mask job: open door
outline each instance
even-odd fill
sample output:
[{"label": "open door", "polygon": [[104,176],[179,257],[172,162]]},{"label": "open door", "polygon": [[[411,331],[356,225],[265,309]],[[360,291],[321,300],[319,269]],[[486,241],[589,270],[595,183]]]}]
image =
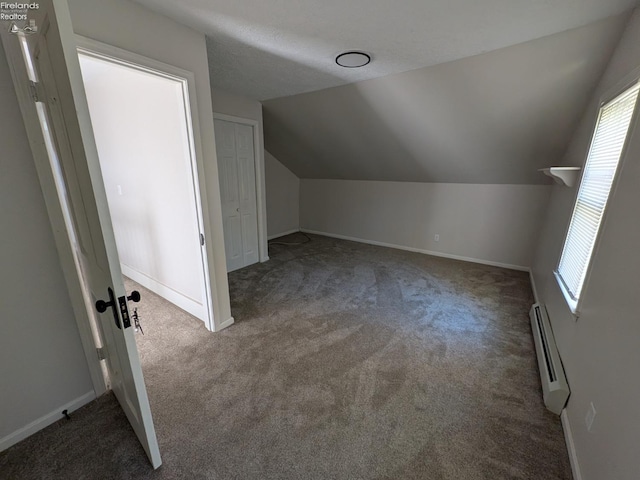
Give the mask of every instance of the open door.
[{"label": "open door", "polygon": [[29,106],[21,105],[34,156],[47,156],[46,160],[57,173],[68,212],[67,224],[76,249],[91,306],[99,304],[98,320],[104,337],[104,353],[112,388],[155,469],[162,464],[133,330],[130,325],[127,301],[109,212],[79,64],[67,0],[44,0],[39,3],[39,9],[28,11],[29,19],[35,21],[35,29],[29,27],[26,32],[17,24],[14,34],[8,32],[9,25],[2,25],[2,39],[14,76],[17,92],[24,92],[26,83],[31,81],[30,92],[33,100]]}]

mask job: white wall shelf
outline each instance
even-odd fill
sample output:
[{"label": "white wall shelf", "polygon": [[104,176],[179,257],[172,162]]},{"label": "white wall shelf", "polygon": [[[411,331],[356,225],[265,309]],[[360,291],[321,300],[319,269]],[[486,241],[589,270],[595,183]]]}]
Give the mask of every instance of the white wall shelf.
[{"label": "white wall shelf", "polygon": [[539,171],[550,177],[554,179],[557,184],[563,185],[571,187],[575,184],[578,178],[581,167],[550,167],[548,168],[539,169]]}]

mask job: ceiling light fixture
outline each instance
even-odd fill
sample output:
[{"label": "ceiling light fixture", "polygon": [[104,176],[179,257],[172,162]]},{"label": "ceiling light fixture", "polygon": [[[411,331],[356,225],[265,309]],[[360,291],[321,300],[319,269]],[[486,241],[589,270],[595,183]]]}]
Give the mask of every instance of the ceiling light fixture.
[{"label": "ceiling light fixture", "polygon": [[348,68],[355,68],[362,67],[370,63],[371,59],[370,55],[363,52],[357,51],[348,51],[342,53],[337,56],[335,60],[337,64],[343,67]]}]

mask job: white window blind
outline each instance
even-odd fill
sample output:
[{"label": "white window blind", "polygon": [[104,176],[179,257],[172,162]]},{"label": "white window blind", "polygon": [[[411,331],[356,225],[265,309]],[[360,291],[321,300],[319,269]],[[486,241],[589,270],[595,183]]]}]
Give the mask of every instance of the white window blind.
[{"label": "white window blind", "polygon": [[571,307],[575,311],[586,276],[600,226],[632,118],[640,89],[639,82],[620,95],[601,107],[598,120],[586,163],[563,249],[556,273],[565,292]]}]

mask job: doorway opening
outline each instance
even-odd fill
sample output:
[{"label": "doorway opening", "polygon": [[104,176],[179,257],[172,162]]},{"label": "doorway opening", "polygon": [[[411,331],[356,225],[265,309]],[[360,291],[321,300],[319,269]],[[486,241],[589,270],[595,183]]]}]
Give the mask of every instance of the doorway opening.
[{"label": "doorway opening", "polygon": [[78,52],[83,80],[122,271],[123,275],[203,321],[209,330],[214,329],[201,204],[187,78],[80,46]]}]

